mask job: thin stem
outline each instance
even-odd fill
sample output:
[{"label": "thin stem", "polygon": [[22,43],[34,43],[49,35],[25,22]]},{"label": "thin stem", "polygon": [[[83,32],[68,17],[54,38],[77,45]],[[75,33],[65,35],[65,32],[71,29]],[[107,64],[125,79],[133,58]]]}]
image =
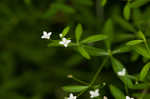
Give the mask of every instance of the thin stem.
[{"label": "thin stem", "polygon": [[108,59],[108,58],[109,57],[105,58],[103,62],[98,69],[98,70],[94,76],[91,82],[92,83],[90,83],[88,88],[80,92],[77,96],[79,97],[80,96],[92,86],[95,82],[99,74],[104,66]]},{"label": "thin stem", "polygon": [[98,69],[91,82],[89,86],[91,87],[95,82],[98,77],[98,76],[103,68],[108,59],[108,58],[109,57],[105,58],[103,62]]},{"label": "thin stem", "polygon": [[88,83],[77,78],[73,76],[72,75],[72,79],[82,84],[87,85],[88,85]]}]

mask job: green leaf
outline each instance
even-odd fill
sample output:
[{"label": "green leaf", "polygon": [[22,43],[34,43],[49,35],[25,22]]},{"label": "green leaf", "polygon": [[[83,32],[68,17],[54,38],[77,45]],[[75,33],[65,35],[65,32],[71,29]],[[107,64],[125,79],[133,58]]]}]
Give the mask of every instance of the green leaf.
[{"label": "green leaf", "polygon": [[145,41],[146,41],[145,35],[144,35],[142,31],[139,31],[138,33],[139,37]]},{"label": "green leaf", "polygon": [[101,5],[103,7],[106,5],[107,1],[108,0],[101,0],[100,6]]},{"label": "green leaf", "polygon": [[150,0],[135,0],[134,2],[130,4],[130,7],[133,8],[137,8],[142,6],[148,3],[149,1],[150,3]]},{"label": "green leaf", "polygon": [[78,51],[79,51],[81,55],[87,59],[90,59],[90,57],[86,50],[82,47],[78,47]]},{"label": "green leaf", "polygon": [[108,19],[105,24],[104,26],[103,33],[107,35],[108,37],[108,38],[105,42],[108,49],[110,49],[111,44],[113,40],[114,36],[113,33],[114,35],[114,30],[113,23],[112,19]]},{"label": "green leaf", "polygon": [[136,84],[131,87],[131,89],[135,89],[135,90],[148,88],[150,87],[150,84],[148,83],[143,83],[139,84]]},{"label": "green leaf", "polygon": [[88,37],[82,41],[80,42],[85,43],[92,43],[97,41],[104,40],[108,37],[107,36],[102,34],[97,34],[99,35],[95,35]]},{"label": "green leaf", "polygon": [[116,49],[112,51],[112,54],[116,54],[129,52],[129,51],[132,49],[127,46],[123,46],[125,45],[121,46]]},{"label": "green leaf", "polygon": [[[116,74],[117,74],[119,70],[120,71],[125,67],[121,64],[122,63],[113,57],[111,57],[112,65],[113,69]],[[131,80],[127,77],[127,71],[125,76],[121,76],[121,78],[119,75],[119,77],[125,85],[129,87],[129,88],[133,86],[133,84]]]},{"label": "green leaf", "polygon": [[146,64],[142,69],[140,73],[140,80],[142,80],[142,82],[148,73],[150,68],[150,62]]},{"label": "green leaf", "polygon": [[115,22],[119,24],[121,27],[127,30],[132,32],[136,32],[136,31],[132,24],[131,24],[127,21],[125,20],[121,17],[117,15],[116,15],[112,18],[114,18]]},{"label": "green leaf", "polygon": [[148,52],[145,47],[140,46],[136,45],[137,46],[133,46],[133,49],[139,54],[145,57],[150,59],[150,56]]},{"label": "green leaf", "polygon": [[86,50],[90,55],[95,56],[108,56],[108,52],[103,49],[93,47],[84,45],[85,46],[83,46],[85,50],[86,48]]},{"label": "green leaf", "polygon": [[121,90],[116,87],[112,85],[109,86],[111,92],[115,99],[125,99],[125,95],[124,94]]},{"label": "green leaf", "polygon": [[76,41],[79,42],[81,36],[83,31],[81,23],[80,25],[79,23],[76,27],[75,31]]},{"label": "green leaf", "polygon": [[69,32],[70,28],[69,26],[68,26],[64,28],[62,32],[62,38]]},{"label": "green leaf", "polygon": [[142,43],[144,41],[142,40],[134,40],[127,42],[127,45],[130,46],[136,45]]},{"label": "green leaf", "polygon": [[88,88],[88,86],[83,86],[75,85],[73,86],[64,86],[63,89],[64,91],[69,92],[80,92]]},{"label": "green leaf", "polygon": [[126,4],[123,11],[124,18],[127,20],[129,20],[131,11],[129,10],[131,10],[129,5],[127,4]]},{"label": "green leaf", "polygon": [[111,58],[113,69],[117,75],[118,71],[120,71],[125,67],[120,63],[122,62],[120,62],[116,59],[113,57]]}]

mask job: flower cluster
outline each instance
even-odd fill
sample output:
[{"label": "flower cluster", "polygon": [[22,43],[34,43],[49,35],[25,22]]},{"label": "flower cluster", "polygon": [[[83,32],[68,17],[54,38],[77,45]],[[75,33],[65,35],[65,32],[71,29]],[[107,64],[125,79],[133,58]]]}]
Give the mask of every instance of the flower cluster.
[{"label": "flower cluster", "polygon": [[[71,43],[71,40],[64,37],[65,35],[65,33],[61,33],[60,35],[59,33],[59,36],[61,40],[60,39],[57,43],[60,45],[63,45],[64,47],[68,47],[69,43]],[[91,99],[92,97],[92,99],[100,96],[99,89],[95,89],[97,90],[93,90],[89,91],[90,97]],[[49,32],[43,31],[43,35],[40,37],[43,39],[48,39],[49,40],[52,34],[52,32]],[[126,74],[126,70],[127,69],[123,68],[121,70],[117,72],[117,75],[121,77],[124,76],[126,76],[127,72]],[[70,93],[69,97],[65,97],[65,99],[77,99],[77,96],[73,95],[73,93]],[[135,99],[130,97],[131,96],[126,96],[125,99]],[[68,78],[73,78],[73,76],[72,75],[68,75]],[[108,97],[107,96],[103,96],[103,99],[108,99]],[[105,85],[105,83],[102,84]]]},{"label": "flower cluster", "polygon": [[[71,43],[71,40],[69,40],[62,36],[64,35],[61,34],[59,35],[62,40],[62,41],[59,42],[59,44],[65,46],[63,47],[68,47],[68,44]],[[43,35],[40,37],[43,39],[50,39],[50,38],[52,34],[52,32],[49,32],[43,31]]]},{"label": "flower cluster", "polygon": [[[99,89],[94,90],[96,91],[90,91],[89,94],[90,92],[90,97],[93,98],[100,96],[99,95]],[[74,96],[72,93],[68,96],[70,97],[65,97],[65,99],[77,99],[77,96]],[[128,96],[126,96],[126,99],[135,99]],[[104,96],[103,99],[108,99],[108,97]]]},{"label": "flower cluster", "polygon": [[[90,96],[90,98],[94,98],[99,96],[100,94],[99,93],[99,89],[94,90],[96,91],[91,91],[89,92]],[[72,94],[68,95],[70,96],[64,99],[77,99],[77,96],[75,96],[71,93]],[[105,95],[103,98],[104,99],[108,99]]]}]

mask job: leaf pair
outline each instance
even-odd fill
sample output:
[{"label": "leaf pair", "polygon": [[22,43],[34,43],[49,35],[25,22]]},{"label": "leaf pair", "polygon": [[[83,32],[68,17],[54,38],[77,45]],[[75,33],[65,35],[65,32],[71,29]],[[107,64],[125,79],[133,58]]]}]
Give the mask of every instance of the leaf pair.
[{"label": "leaf pair", "polygon": [[[79,24],[76,26],[75,33],[76,41],[79,46],[78,45],[77,49],[80,53],[81,55],[87,59],[90,59],[90,56],[88,52],[90,52],[90,54],[91,54],[96,53],[96,51],[95,49],[93,53],[91,51],[91,50],[88,49],[83,47],[82,44],[84,44],[96,42],[102,40],[104,40],[108,37],[106,35],[100,34],[90,36],[81,41],[80,40],[81,37],[83,32],[82,26],[83,25]],[[100,51],[99,49],[98,54]]]}]

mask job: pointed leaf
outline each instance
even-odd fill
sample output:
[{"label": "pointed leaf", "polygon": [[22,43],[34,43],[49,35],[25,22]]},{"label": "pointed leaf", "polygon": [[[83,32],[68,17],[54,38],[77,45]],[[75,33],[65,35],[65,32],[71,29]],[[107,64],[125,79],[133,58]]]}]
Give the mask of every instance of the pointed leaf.
[{"label": "pointed leaf", "polygon": [[114,16],[114,19],[116,23],[117,23],[123,28],[127,30],[132,32],[136,32],[136,31],[132,24],[131,24],[127,21],[122,18],[123,17],[118,16]]},{"label": "pointed leaf", "polygon": [[148,52],[145,47],[139,46],[137,45],[132,48],[139,54],[145,57],[150,59],[150,56]]},{"label": "pointed leaf", "polygon": [[112,85],[109,86],[111,92],[115,99],[125,99],[125,95],[124,94],[121,90],[116,87]]},{"label": "pointed leaf", "polygon": [[130,4],[130,7],[135,8],[141,7],[142,6],[148,3],[149,1],[150,3],[150,0],[135,0],[134,2]]},{"label": "pointed leaf", "polygon": [[123,11],[124,18],[127,20],[129,20],[130,16],[130,11],[131,13],[130,8],[131,7],[127,4],[126,4]]},{"label": "pointed leaf", "polygon": [[148,83],[142,83],[140,84],[135,84],[135,85],[131,87],[131,89],[135,89],[135,90],[139,89],[143,89],[148,88],[150,87],[150,84]]},{"label": "pointed leaf", "polygon": [[136,45],[142,43],[144,41],[142,40],[134,40],[127,42],[127,45],[130,46]]},{"label": "pointed leaf", "polygon": [[75,85],[73,86],[64,86],[63,89],[64,91],[69,92],[80,92],[88,88],[88,86],[83,86]]},{"label": "pointed leaf", "polygon": [[99,35],[95,35],[88,37],[82,41],[80,42],[85,43],[92,43],[97,41],[104,40],[108,37],[107,36],[102,34],[97,34]]},{"label": "pointed leaf", "polygon": [[83,31],[82,29],[82,25],[80,24],[79,23],[76,27],[75,31],[76,41],[79,42],[81,36]]},{"label": "pointed leaf", "polygon": [[138,32],[139,37],[145,41],[146,41],[146,39],[144,33],[141,31]]},{"label": "pointed leaf", "polygon": [[129,52],[129,51],[132,49],[127,46],[123,46],[125,45],[121,46],[116,49],[112,51],[112,54],[116,54]]},{"label": "pointed leaf", "polygon": [[62,37],[63,37],[69,32],[70,28],[69,26],[68,26],[64,28],[62,32]]},{"label": "pointed leaf", "polygon": [[78,47],[78,51],[79,51],[81,55],[87,59],[90,59],[90,57],[86,50],[82,47]]},{"label": "pointed leaf", "polygon": [[113,36],[114,32],[113,22],[112,19],[108,19],[105,24],[104,26],[103,33],[107,35],[108,37],[109,38],[105,41],[106,43],[107,48],[110,49],[111,44],[114,38],[114,34]]},{"label": "pointed leaf", "polygon": [[150,62],[146,64],[142,69],[140,73],[140,80],[144,80],[144,79],[148,73],[150,69]]},{"label": "pointed leaf", "polygon": [[85,50],[86,48],[86,50],[90,55],[95,56],[107,56],[108,54],[108,52],[103,49],[93,47],[84,45],[85,46],[83,46]]}]

